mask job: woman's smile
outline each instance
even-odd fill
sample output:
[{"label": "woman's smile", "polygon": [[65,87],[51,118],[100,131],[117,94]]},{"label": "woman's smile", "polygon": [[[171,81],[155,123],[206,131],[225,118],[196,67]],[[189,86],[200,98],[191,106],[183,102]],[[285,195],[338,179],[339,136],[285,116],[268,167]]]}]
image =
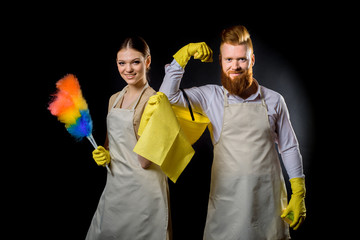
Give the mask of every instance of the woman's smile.
[{"label": "woman's smile", "polygon": [[133,74],[123,74],[127,77],[126,78],[130,80],[130,79],[134,79],[136,75],[136,73],[131,73]]}]

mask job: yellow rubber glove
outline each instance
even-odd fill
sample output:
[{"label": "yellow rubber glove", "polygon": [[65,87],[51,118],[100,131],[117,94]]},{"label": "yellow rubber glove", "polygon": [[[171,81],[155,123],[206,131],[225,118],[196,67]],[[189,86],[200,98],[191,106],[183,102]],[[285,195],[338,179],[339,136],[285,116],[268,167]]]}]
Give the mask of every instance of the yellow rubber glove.
[{"label": "yellow rubber glove", "polygon": [[201,43],[191,43],[181,48],[177,53],[173,55],[174,58],[181,67],[184,68],[189,60],[190,60],[191,56],[194,56],[194,59],[199,59],[203,62],[212,62],[213,60],[213,52],[208,45],[204,42],[199,42]]},{"label": "yellow rubber glove", "polygon": [[109,151],[104,148],[105,147],[99,146],[97,146],[99,147],[92,152],[93,158],[98,165],[101,166],[105,166],[110,163],[110,155]]},{"label": "yellow rubber glove", "polygon": [[290,180],[292,192],[291,198],[287,208],[284,210],[281,216],[286,221],[287,221],[294,230],[297,230],[306,218],[305,196],[306,192],[305,185],[305,179],[303,178],[292,178]]}]

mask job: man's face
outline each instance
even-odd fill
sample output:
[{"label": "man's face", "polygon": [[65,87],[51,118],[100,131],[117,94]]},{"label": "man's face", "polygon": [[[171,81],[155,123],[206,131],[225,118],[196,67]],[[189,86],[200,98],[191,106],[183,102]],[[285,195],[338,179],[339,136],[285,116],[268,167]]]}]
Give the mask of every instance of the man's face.
[{"label": "man's face", "polygon": [[253,81],[252,74],[252,68],[255,58],[251,51],[247,49],[247,46],[243,44],[241,45],[234,45],[225,43],[220,46],[220,63],[222,68],[221,81],[223,86],[232,94],[236,95],[241,96],[244,91],[251,85]]},{"label": "man's face", "polygon": [[220,50],[220,59],[223,72],[230,78],[233,79],[241,75],[241,72],[245,71],[252,67],[253,64],[255,59],[253,54],[251,54],[251,50],[250,49],[248,50],[246,45],[244,44],[238,45],[234,45],[226,43],[225,43],[221,45]]}]

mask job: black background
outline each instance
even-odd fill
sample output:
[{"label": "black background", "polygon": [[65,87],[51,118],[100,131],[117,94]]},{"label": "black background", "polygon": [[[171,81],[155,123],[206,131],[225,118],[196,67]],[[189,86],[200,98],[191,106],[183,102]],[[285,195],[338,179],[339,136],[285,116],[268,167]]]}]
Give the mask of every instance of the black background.
[{"label": "black background", "polygon": [[[51,95],[55,90],[55,83],[67,73],[73,73],[78,77],[93,119],[95,140],[101,145],[105,140],[107,107],[109,96],[126,86],[117,71],[115,59],[121,37],[136,34],[142,36],[150,46],[152,57],[150,84],[155,90],[159,89],[164,73],[164,66],[172,61],[172,55],[181,47],[191,42],[206,41],[214,51],[214,62],[206,64],[193,60],[187,65],[182,84],[184,88],[209,84],[220,84],[218,60],[219,33],[223,28],[237,24],[243,24],[248,28],[253,40],[256,59],[254,74],[259,83],[281,93],[286,100],[304,159],[307,191],[307,219],[299,231],[291,231],[293,239],[313,239],[348,232],[341,224],[351,223],[352,210],[342,214],[347,207],[342,200],[347,200],[352,190],[349,170],[356,159],[350,157],[351,141],[343,141],[338,133],[353,134],[344,126],[353,124],[354,118],[345,118],[349,113],[346,107],[356,93],[345,75],[347,67],[344,54],[350,46],[351,32],[347,28],[354,22],[348,13],[352,6],[313,6],[307,3],[287,5],[246,6],[241,4],[182,4],[177,3],[163,5],[133,3],[106,7],[95,4],[74,6],[65,4],[13,6],[8,20],[13,25],[5,24],[4,45],[6,60],[5,71],[10,73],[4,82],[3,95],[14,92],[13,98],[4,101],[11,111],[11,117],[18,119],[15,127],[13,120],[5,119],[4,130],[16,129],[8,137],[12,157],[6,157],[2,168],[7,202],[5,206],[7,219],[6,231],[14,236],[27,235],[42,239],[84,239],[106,180],[106,169],[98,168],[91,156],[92,147],[88,141],[75,142],[60,123],[46,110]],[[212,155],[212,146],[208,131],[194,146],[196,154],[176,184],[169,182],[173,225],[174,239],[201,239],[206,217]]]}]

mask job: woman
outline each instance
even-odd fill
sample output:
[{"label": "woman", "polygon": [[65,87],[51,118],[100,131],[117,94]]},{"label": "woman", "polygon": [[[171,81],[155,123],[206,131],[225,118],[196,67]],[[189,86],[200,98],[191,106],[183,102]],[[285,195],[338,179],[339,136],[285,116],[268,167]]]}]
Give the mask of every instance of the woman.
[{"label": "woman", "polygon": [[133,240],[138,239],[154,240],[171,239],[170,229],[169,198],[167,179],[165,174],[161,171],[160,167],[134,153],[133,149],[139,137],[137,132],[143,111],[150,96],[156,93],[148,84],[147,72],[151,63],[150,49],[145,41],[139,37],[132,37],[124,40],[117,54],[117,64],[120,75],[126,81],[127,85],[123,90],[113,95],[110,99],[107,120],[107,139],[104,147],[100,146],[93,153],[94,160],[101,166],[109,165],[110,171],[107,175],[107,182],[87,235],[87,240],[100,239],[120,239],[124,240],[129,239]]}]

